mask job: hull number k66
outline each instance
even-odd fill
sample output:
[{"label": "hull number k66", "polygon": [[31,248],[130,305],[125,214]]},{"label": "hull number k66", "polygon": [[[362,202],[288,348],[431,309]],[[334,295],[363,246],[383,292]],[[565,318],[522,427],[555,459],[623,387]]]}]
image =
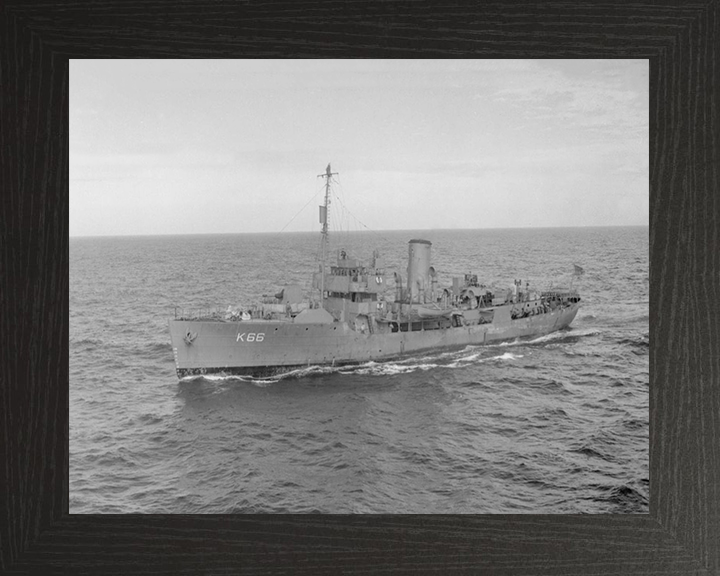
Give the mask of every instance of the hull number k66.
[{"label": "hull number k66", "polygon": [[236,342],[262,342],[264,339],[265,333],[239,333],[236,338]]}]

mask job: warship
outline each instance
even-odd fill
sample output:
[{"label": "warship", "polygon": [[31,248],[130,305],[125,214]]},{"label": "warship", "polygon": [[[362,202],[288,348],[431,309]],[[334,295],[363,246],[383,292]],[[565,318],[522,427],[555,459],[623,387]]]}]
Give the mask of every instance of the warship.
[{"label": "warship", "polygon": [[168,321],[177,378],[214,373],[265,377],[313,365],[343,365],[394,359],[421,351],[486,344],[548,334],[569,326],[577,314],[581,299],[575,288],[558,288],[537,292],[516,279],[511,288],[498,293],[480,283],[476,274],[465,274],[444,285],[431,262],[431,242],[425,239],[409,239],[406,277],[390,270],[376,249],[367,263],[356,258],[339,249],[328,264],[328,212],[331,182],[335,174],[328,165],[324,174],[325,200],[319,208],[322,254],[318,268],[313,274],[311,293],[306,296],[299,284],[286,285],[275,296],[238,309],[231,306],[223,313],[187,314],[182,312]]}]

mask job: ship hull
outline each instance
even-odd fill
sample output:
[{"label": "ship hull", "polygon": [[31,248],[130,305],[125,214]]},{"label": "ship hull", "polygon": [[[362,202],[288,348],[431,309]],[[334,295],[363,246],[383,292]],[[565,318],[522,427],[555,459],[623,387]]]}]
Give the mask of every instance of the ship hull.
[{"label": "ship hull", "polygon": [[334,322],[330,324],[303,324],[286,321],[255,321],[169,320],[169,326],[177,374],[181,378],[189,375],[219,373],[258,376],[272,375],[311,365],[342,365],[391,359],[426,350],[487,344],[527,337],[537,337],[567,327],[574,319],[579,307],[577,302],[567,307],[550,312],[513,320],[509,316],[509,310],[504,314],[496,314],[495,322],[466,326],[404,332],[356,332],[345,322]]}]

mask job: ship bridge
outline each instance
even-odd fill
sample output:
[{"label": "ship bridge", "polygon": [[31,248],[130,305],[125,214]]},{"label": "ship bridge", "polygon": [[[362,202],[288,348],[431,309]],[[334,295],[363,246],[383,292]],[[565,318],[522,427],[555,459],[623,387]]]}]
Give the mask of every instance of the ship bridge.
[{"label": "ship bridge", "polygon": [[341,249],[338,253],[336,264],[330,266],[329,274],[326,269],[324,279],[322,269],[313,276],[313,287],[319,289],[324,286],[323,307],[339,321],[349,320],[357,315],[375,315],[383,312],[384,302],[382,295],[386,288],[386,276],[384,268],[384,264],[377,251],[374,252],[372,261],[369,266],[365,265],[358,259],[349,257],[345,251]]}]

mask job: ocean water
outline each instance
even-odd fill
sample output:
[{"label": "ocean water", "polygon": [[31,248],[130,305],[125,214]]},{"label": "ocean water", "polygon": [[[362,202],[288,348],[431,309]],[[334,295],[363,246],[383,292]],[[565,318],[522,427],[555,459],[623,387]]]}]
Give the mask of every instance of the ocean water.
[{"label": "ocean water", "polygon": [[649,268],[647,227],[606,228],[368,232],[331,236],[350,252],[368,258],[375,247],[402,272],[406,266],[408,240],[419,237],[433,241],[433,262],[442,283],[451,284],[451,276],[475,272],[483,283],[506,290],[517,277],[539,289],[570,282],[574,263],[586,270],[575,282],[584,304],[569,329],[534,339],[429,352],[402,359],[341,368],[313,367],[268,380],[213,376],[178,381],[166,324],[176,308],[226,308],[276,293],[284,283],[308,284],[318,261],[319,235],[308,233],[91,238],[70,239],[70,513],[648,513]]}]

